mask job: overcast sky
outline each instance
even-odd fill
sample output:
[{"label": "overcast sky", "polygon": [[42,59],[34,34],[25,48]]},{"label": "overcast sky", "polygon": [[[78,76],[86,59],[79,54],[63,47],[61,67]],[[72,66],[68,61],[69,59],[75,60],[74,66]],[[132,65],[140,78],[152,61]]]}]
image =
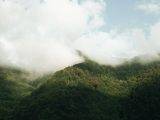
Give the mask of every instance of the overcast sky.
[{"label": "overcast sky", "polygon": [[160,0],[0,0],[0,63],[6,65],[15,66],[29,70],[40,72],[56,71],[63,68],[84,61],[76,52],[76,50],[80,50],[85,55],[91,59],[103,64],[115,65],[120,64],[137,56],[143,56],[142,59],[157,58],[160,51]]}]

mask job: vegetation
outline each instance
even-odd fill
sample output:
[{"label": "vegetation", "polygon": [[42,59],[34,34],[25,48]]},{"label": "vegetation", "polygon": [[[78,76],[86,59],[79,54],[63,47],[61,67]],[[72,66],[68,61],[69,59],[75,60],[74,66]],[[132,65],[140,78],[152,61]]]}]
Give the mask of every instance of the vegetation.
[{"label": "vegetation", "polygon": [[121,65],[116,67],[100,65],[87,59],[84,63],[81,63],[49,75],[44,76],[33,81],[28,80],[24,77],[27,73],[13,69],[3,68],[0,69],[0,120],[144,120],[159,120],[160,118],[160,62],[156,61],[151,63],[141,64],[137,62],[132,62]]},{"label": "vegetation", "polygon": [[9,68],[0,67],[0,120],[5,120],[10,119],[11,113],[14,109],[15,105],[19,103],[17,102],[20,101],[23,97],[28,95],[32,92],[33,88],[29,83],[27,79],[23,76],[25,76],[28,74],[17,69]]}]

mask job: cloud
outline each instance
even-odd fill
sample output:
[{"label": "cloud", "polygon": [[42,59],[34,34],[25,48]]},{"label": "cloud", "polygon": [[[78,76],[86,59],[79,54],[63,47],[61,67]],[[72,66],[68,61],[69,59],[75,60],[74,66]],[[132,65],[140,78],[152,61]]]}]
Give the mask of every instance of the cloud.
[{"label": "cloud", "polygon": [[156,24],[150,28],[150,36],[149,34],[147,38],[145,32],[141,29],[129,29],[126,31],[121,32],[121,33],[114,30],[111,32],[93,32],[84,36],[80,37],[75,43],[76,48],[81,51],[87,56],[92,59],[102,64],[117,65],[123,63],[124,61],[128,61],[136,57],[141,56],[142,56],[141,59],[142,61],[149,60],[159,59],[159,57],[158,53],[160,53],[160,35],[158,31],[159,31],[160,27],[160,23]]},{"label": "cloud", "polygon": [[76,63],[82,61],[80,57],[76,53],[70,46],[75,40],[85,33],[92,30],[100,28],[104,23],[103,18],[101,14],[103,10],[105,5],[103,1],[98,2],[91,0],[87,0],[80,3],[75,1],[65,0],[44,0],[46,1],[35,0],[33,3],[32,0],[9,0],[3,1],[1,0],[0,3],[0,54],[0,58],[1,64],[5,64],[15,66],[29,70],[46,72],[51,71],[55,71]]},{"label": "cloud", "polygon": [[119,32],[119,30],[112,30],[109,32],[103,31],[100,29],[109,23],[105,23],[104,17],[106,13],[104,12],[107,6],[104,0],[81,0],[83,1],[75,0],[35,0],[33,3],[32,0],[8,0],[4,1],[0,1],[0,63],[6,65],[19,67],[28,70],[37,72],[41,72],[45,73],[59,70],[63,68],[83,61],[81,57],[76,53],[76,49],[82,51],[84,55],[86,55],[90,58],[102,64],[107,64],[116,65],[133,58],[137,56],[144,56],[148,56],[157,57],[160,50],[160,37],[159,33],[160,29],[160,22],[155,24],[149,28],[150,34],[146,37],[145,33],[143,29],[130,29]]},{"label": "cloud", "polygon": [[160,12],[160,3],[158,2],[147,2],[145,3],[138,3],[136,7],[136,9],[143,11],[148,14],[152,14],[150,13],[155,14],[159,14]]}]

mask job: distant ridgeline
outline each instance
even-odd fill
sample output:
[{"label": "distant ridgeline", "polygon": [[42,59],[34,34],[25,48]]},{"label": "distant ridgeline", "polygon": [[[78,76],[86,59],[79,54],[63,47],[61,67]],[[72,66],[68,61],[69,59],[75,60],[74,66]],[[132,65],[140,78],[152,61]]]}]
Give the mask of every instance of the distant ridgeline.
[{"label": "distant ridgeline", "polygon": [[143,64],[136,62],[127,63],[116,67],[100,65],[90,60],[86,60],[85,62],[64,69],[53,74],[46,75],[35,80],[29,80],[26,77],[29,73],[14,69],[1,67],[0,70],[0,120],[160,120],[160,61]]}]

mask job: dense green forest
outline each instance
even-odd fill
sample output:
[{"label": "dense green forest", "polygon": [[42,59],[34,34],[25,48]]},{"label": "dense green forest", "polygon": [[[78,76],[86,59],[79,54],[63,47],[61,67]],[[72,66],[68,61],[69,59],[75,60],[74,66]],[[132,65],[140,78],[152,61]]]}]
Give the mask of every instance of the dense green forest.
[{"label": "dense green forest", "polygon": [[85,62],[66,68],[53,74],[49,74],[38,78],[32,81],[31,77],[28,77],[30,73],[24,72],[24,71],[11,68],[0,67],[0,120],[160,120],[160,61],[142,64],[138,62],[128,62],[121,65],[115,67],[109,66],[100,65],[90,60],[86,60]]}]

